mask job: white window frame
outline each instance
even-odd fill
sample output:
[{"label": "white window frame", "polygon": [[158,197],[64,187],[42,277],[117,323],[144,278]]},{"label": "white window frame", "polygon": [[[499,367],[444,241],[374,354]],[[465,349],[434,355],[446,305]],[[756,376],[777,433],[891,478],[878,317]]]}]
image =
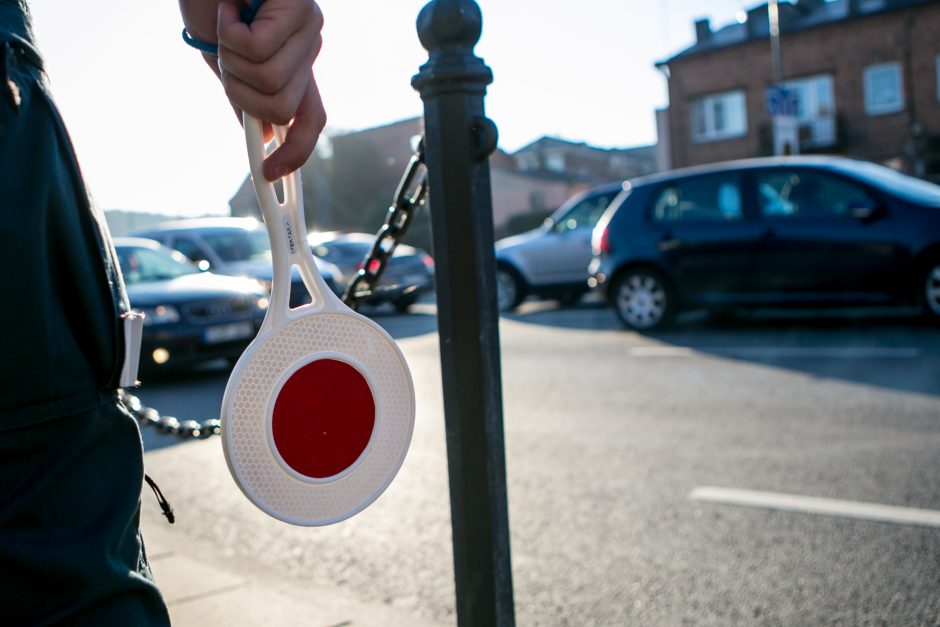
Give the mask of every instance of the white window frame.
[{"label": "white window frame", "polygon": [[[830,145],[836,141],[835,115],[836,111],[833,76],[825,73],[805,77],[784,82],[783,86],[796,91],[799,95],[799,109],[797,117],[800,126],[810,128],[810,135],[807,145],[812,146],[821,146]],[[827,93],[826,98],[820,99],[820,85],[824,88]],[[829,108],[825,108],[827,103]],[[828,103],[824,102],[827,98]]]},{"label": "white window frame", "polygon": [[[807,124],[815,120],[834,116],[835,110],[833,79],[832,74],[818,74],[782,82],[784,87],[797,91],[800,98],[799,104],[798,121],[802,124]],[[830,110],[824,111],[824,104],[820,101],[818,87],[820,85],[825,85],[831,106]]]},{"label": "white window frame", "polygon": [[[693,142],[702,143],[746,136],[748,131],[746,99],[744,91],[739,89],[726,91],[693,98],[690,102],[690,134]],[[735,107],[739,107],[740,119],[740,125],[731,125],[724,128],[717,128],[715,116],[715,104],[721,102],[730,111]],[[700,132],[696,126],[696,114],[701,111],[705,127],[704,131]],[[735,116],[729,116],[730,121]]]},{"label": "white window frame", "polygon": [[[863,76],[865,111],[870,116],[885,115],[899,112],[903,110],[905,106],[903,88],[903,77],[900,62],[889,62],[869,66],[864,69]],[[890,102],[878,103],[873,101],[873,87],[872,82],[878,74],[887,71],[893,71],[895,83],[896,98]]]}]

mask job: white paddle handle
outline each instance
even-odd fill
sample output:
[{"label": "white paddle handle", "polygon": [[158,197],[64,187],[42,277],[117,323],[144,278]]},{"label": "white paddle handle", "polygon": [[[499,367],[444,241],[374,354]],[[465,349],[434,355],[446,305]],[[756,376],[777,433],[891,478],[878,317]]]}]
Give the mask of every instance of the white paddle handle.
[{"label": "white paddle handle", "polygon": [[[293,313],[289,305],[292,267],[296,265],[303,281],[314,301],[303,310],[334,311],[345,307],[323,280],[315,264],[308,241],[304,213],[301,177],[298,169],[283,179],[284,203],[278,200],[274,185],[265,179],[262,172],[262,164],[266,154],[262,122],[246,113],[243,118],[247,149],[252,180],[271,244],[273,269],[271,301],[262,326],[262,331],[272,326],[278,326],[295,318],[299,313]],[[285,139],[287,127],[275,126],[275,140],[279,146]]]}]

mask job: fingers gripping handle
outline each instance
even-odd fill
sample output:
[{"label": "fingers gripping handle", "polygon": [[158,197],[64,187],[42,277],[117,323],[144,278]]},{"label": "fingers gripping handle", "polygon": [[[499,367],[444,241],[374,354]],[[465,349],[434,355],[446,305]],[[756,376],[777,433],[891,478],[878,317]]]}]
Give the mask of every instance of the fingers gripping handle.
[{"label": "fingers gripping handle", "polygon": [[[244,113],[243,120],[251,174],[254,187],[271,243],[273,268],[272,295],[268,315],[265,322],[285,322],[292,318],[289,305],[292,267],[296,265],[306,287],[313,299],[311,307],[335,310],[341,303],[325,283],[316,267],[308,242],[304,214],[301,177],[299,170],[293,172],[282,180],[284,189],[284,203],[279,201],[273,184],[265,179],[261,168],[266,154],[262,121]],[[282,126],[275,126],[275,138],[278,145],[284,141],[287,129]]]}]

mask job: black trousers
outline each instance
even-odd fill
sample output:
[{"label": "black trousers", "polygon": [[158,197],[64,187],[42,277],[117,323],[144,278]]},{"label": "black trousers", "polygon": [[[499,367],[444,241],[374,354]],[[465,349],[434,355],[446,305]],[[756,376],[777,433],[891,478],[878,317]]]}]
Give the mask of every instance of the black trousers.
[{"label": "black trousers", "polygon": [[94,409],[0,433],[0,623],[11,626],[56,625],[99,627],[169,625],[169,620],[163,600],[153,581],[138,528],[143,465],[140,435],[135,419],[121,409],[112,394],[102,393]]}]

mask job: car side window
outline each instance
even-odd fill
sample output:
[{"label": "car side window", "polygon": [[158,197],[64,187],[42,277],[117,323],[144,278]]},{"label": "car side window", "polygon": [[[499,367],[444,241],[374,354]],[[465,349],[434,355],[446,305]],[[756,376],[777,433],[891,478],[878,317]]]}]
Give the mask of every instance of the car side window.
[{"label": "car side window", "polygon": [[765,217],[800,218],[836,217],[849,215],[851,209],[859,207],[873,207],[877,204],[867,191],[859,185],[835,175],[803,169],[779,169],[757,173],[757,188],[761,215]]},{"label": "car side window", "polygon": [[172,247],[187,257],[188,259],[197,264],[202,261],[209,261],[206,256],[197,243],[187,237],[177,237],[173,243]]},{"label": "car side window", "polygon": [[243,261],[248,260],[252,257],[252,248],[245,231],[220,231],[218,232],[207,232],[203,234],[203,238],[209,246],[222,261],[227,262]]},{"label": "car side window", "polygon": [[741,175],[736,173],[723,173],[716,175],[706,175],[673,181],[665,185],[655,197],[652,212],[652,219],[656,222],[708,222],[735,221],[743,219]]},{"label": "car side window", "polygon": [[119,265],[121,269],[124,282],[129,285],[140,282],[141,269],[139,260],[132,250],[122,249],[116,249]]},{"label": "car side window", "polygon": [[553,227],[555,231],[561,233],[581,228],[593,228],[611,202],[618,194],[620,190],[607,194],[598,194],[584,199],[569,210]]}]

